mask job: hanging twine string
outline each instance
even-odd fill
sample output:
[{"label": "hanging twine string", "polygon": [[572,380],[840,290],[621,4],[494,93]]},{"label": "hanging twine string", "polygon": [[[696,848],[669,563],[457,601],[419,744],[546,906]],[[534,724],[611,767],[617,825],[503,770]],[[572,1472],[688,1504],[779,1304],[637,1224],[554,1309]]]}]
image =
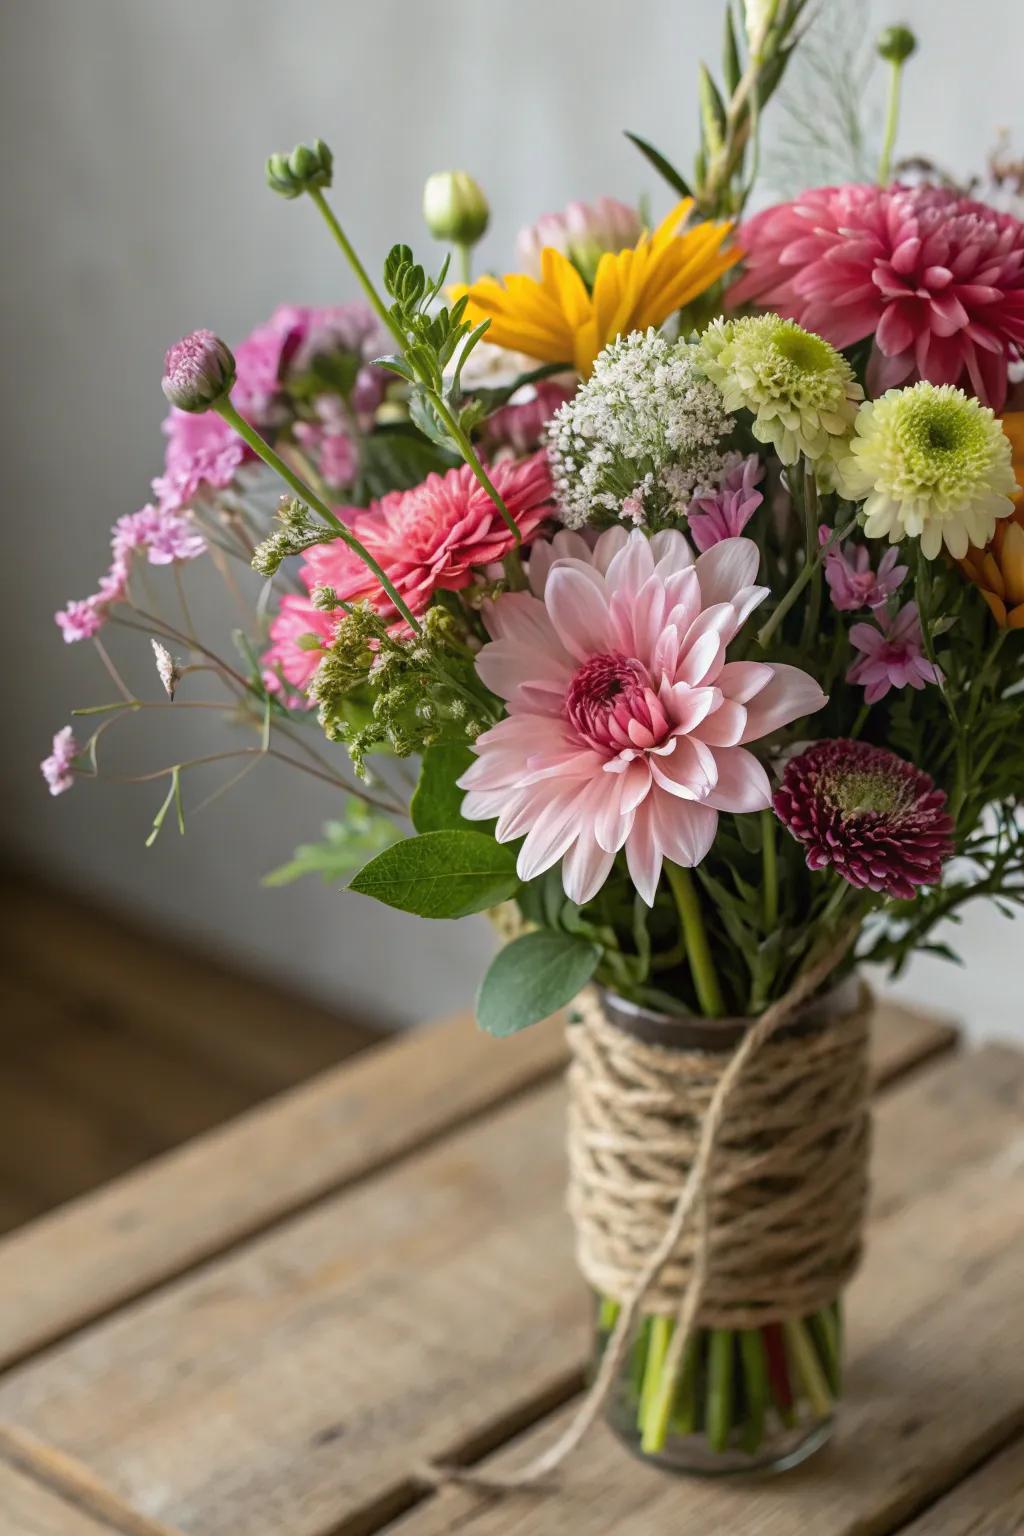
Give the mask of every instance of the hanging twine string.
[{"label": "hanging twine string", "polygon": [[[622,1174],[610,1176],[600,1154],[622,1154],[619,1129],[590,1135],[609,1103],[598,1109],[607,1075],[587,1076],[590,1113],[586,1135],[570,1137],[572,1178],[570,1205],[580,1222],[580,1261],[589,1280],[622,1304],[590,1388],[566,1428],[548,1448],[523,1467],[504,1474],[428,1463],[419,1474],[432,1487],[452,1482],[485,1492],[505,1492],[531,1486],[556,1470],[580,1443],[606,1405],[639,1317],[644,1311],[674,1312],[675,1324],[661,1375],[661,1392],[674,1394],[685,1346],[699,1320],[727,1319],[721,1326],[749,1326],[811,1310],[833,1299],[855,1266],[859,1251],[859,1213],[863,1207],[866,1085],[853,1060],[864,1023],[864,1009],[827,1032],[834,1047],[813,1044],[815,1036],[777,1045],[773,1054],[780,1063],[788,1056],[797,1064],[810,1051],[816,1059],[811,1074],[818,1086],[808,1091],[804,1108],[809,1110],[829,1069],[829,1049],[835,1049],[846,1090],[854,1094],[836,1118],[834,1112],[843,1095],[834,1095],[803,1145],[798,1129],[782,1154],[782,1171],[791,1175],[797,1158],[811,1194],[803,1202],[803,1223],[823,1223],[829,1229],[817,1258],[803,1239],[790,1243],[769,1222],[754,1220],[747,1202],[731,1212],[728,1248],[734,1256],[744,1234],[753,1230],[762,1254],[772,1253],[772,1274],[780,1273],[784,1290],[781,1305],[774,1293],[760,1301],[754,1280],[763,1259],[746,1269],[740,1264],[738,1278],[716,1261],[722,1245],[713,1239],[711,1213],[720,1200],[728,1208],[742,1179],[778,1172],[776,1161],[758,1166],[748,1147],[733,1168],[718,1178],[718,1155],[752,1063],[850,951],[860,924],[850,926],[798,977],[788,992],[750,1025],[712,1088],[695,1138],[687,1127],[670,1147],[659,1149],[686,1170],[681,1184],[666,1199],[662,1164],[640,1194],[669,1215],[659,1238],[653,1242],[650,1220],[643,1216],[625,1239],[613,1235],[623,1195],[619,1191]],[[574,1044],[576,1059],[569,1079],[577,1093],[580,1077],[587,1073],[583,1053],[609,1047],[605,1032],[614,1029],[587,1010],[584,1028],[592,1043]],[[759,1123],[749,1119],[759,1094],[751,1094],[737,1140],[774,1130],[771,1094],[759,1096],[766,1115]],[[631,1040],[627,1049],[643,1071],[654,1059],[676,1054]],[[827,1172],[808,1164],[835,1131],[836,1144],[845,1149],[832,1157]],[[714,1259],[715,1306],[724,1309],[712,1312],[704,1304]],[[790,1219],[801,1203],[792,1191],[784,1198]],[[587,1190],[587,1179],[599,1167],[599,1190]],[[680,1245],[692,1216],[693,1237],[685,1250]],[[774,1244],[781,1240],[785,1250],[776,1272]],[[623,1031],[614,1045],[621,1063]],[[841,1200],[851,1195],[844,1222]]]}]

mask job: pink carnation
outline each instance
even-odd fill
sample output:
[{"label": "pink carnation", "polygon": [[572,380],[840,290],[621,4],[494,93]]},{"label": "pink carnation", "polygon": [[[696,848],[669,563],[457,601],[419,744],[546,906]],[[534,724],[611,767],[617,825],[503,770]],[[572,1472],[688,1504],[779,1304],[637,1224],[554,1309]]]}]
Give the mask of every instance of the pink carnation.
[{"label": "pink carnation", "polygon": [[697,548],[703,552],[724,539],[739,536],[763,500],[763,495],[755,488],[764,476],[764,469],[757,455],[750,455],[731,468],[726,474],[718,491],[711,495],[694,498],[688,517],[688,530]]},{"label": "pink carnation", "polygon": [[[898,550],[893,545],[884,552],[876,574],[871,565],[871,556],[867,547],[850,543],[830,550],[825,556],[824,570],[833,605],[839,611],[854,611],[864,608],[875,609],[883,606],[897,591],[908,573],[908,567],[897,564]],[[828,544],[833,531],[825,525],[819,529],[819,540],[822,545]]]},{"label": "pink carnation", "polygon": [[843,348],[869,336],[874,342],[867,378],[872,395],[913,379],[964,386],[999,412],[1005,401],[1009,365],[1024,352],[1024,222],[937,186],[881,188],[857,184],[817,189],[756,215],[743,226],[738,238],[746,253],[746,273],[730,290],[730,304],[752,302],[774,309]]},{"label": "pink carnation", "polygon": [[[423,612],[437,590],[459,591],[470,584],[477,568],[502,559],[515,545],[512,534],[489,496],[465,465],[441,475],[433,474],[411,490],[390,493],[350,519],[353,530],[382,567],[414,613]],[[526,461],[494,463],[489,472],[526,545],[550,513],[551,481],[544,453],[538,453]],[[331,586],[344,601],[368,599],[383,613],[393,615],[394,610],[366,565],[339,540],[310,549],[302,575],[308,586]]]},{"label": "pink carnation", "polygon": [[51,754],[40,765],[42,774],[52,795],[56,796],[70,789],[73,784],[73,762],[79,751],[71,727],[67,726],[54,735]]},{"label": "pink carnation", "polygon": [[503,843],[525,837],[516,867],[526,881],[562,860],[562,883],[571,900],[585,904],[601,889],[621,848],[641,898],[652,905],[665,858],[685,867],[699,864],[713,843],[719,811],[751,812],[772,804],[766,771],[746,745],[823,706],[826,698],[812,677],[791,666],[726,660],[727,647],[768,590],[755,584],[760,552],[746,539],[724,539],[696,560],[683,534],[673,530],[647,536],[615,526],[592,543],[570,531],[534,546],[529,564],[531,592],[505,593],[484,615],[493,640],[480,651],[476,667],[485,684],[506,701],[507,717],[475,740],[476,761],[462,777],[463,813],[469,820],[497,818],[496,837]]},{"label": "pink carnation", "polygon": [[280,692],[282,678],[296,690],[304,693],[322,657],[323,651],[332,639],[338,621],[337,616],[319,611],[308,597],[289,593],[282,598],[278,610],[268,630],[272,643],[263,655],[264,681],[270,692]]},{"label": "pink carnation", "polygon": [[901,689],[907,686],[920,690],[929,684],[940,684],[944,678],[941,670],[926,658],[917,604],[907,603],[893,619],[881,611],[876,615],[877,625],[865,622],[854,625],[850,631],[850,643],[863,654],[847,671],[847,682],[864,685],[866,704],[878,703],[892,688]]}]

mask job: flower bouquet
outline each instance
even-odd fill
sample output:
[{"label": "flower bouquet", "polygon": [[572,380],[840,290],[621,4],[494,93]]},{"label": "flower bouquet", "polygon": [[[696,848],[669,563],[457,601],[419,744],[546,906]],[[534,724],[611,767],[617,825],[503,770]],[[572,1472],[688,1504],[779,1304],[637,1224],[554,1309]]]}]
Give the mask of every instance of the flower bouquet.
[{"label": "flower bouquet", "polygon": [[[101,773],[112,728],[156,710],[203,728],[200,750],[135,777],[165,786],[148,840],[172,817],[186,830],[186,781],[226,766],[209,799],[272,756],[337,788],[339,817],[272,879],[315,871],[393,907],[434,919],[490,912],[504,940],[479,990],[480,1026],[504,1037],[570,1007],[570,1198],[582,1269],[596,1296],[597,1363],[591,1396],[552,1465],[601,1406],[635,1449],[673,1466],[709,1471],[794,1463],[823,1440],[841,1387],[841,1291],[857,1263],[865,1195],[867,994],[856,975],[865,961],[900,968],[972,895],[1020,906],[1024,884],[1020,764],[1024,746],[1024,520],[1019,483],[1024,418],[1006,410],[1009,377],[1024,351],[1024,222],[943,184],[904,184],[888,177],[901,70],[914,42],[901,28],[883,38],[893,97],[880,180],[817,188],[744,220],[762,117],[802,36],[806,0],[761,0],[740,25],[727,12],[722,85],[701,71],[702,146],[691,182],[642,139],[634,141],[677,198],[657,224],[609,197],[544,218],[520,237],[514,273],[473,277],[470,256],[489,219],[482,191],[464,172],[430,178],[427,223],[457,254],[458,282],[395,245],[378,282],[364,268],[329,199],[333,157],[321,141],[268,161],[269,187],[317,210],[366,297],[330,310],[283,306],[236,349],[199,330],[166,354],[167,458],[149,505],[114,524],[111,565],[95,593],[56,615],[66,641],[94,643],[114,697],[76,713],[92,730],[81,744],[66,726],[42,769],[53,793]],[[192,622],[186,576],[200,562],[218,576],[239,619],[226,646]],[[151,642],[163,697],[139,698],[107,649],[119,629]],[[152,566],[172,577],[163,599],[149,597]]]}]

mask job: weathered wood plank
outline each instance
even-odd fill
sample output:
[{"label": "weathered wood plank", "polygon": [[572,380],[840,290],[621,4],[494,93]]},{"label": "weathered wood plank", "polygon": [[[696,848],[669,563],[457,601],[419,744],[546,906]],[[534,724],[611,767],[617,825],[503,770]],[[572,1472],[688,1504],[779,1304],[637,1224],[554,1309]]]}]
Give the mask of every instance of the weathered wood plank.
[{"label": "weathered wood plank", "polygon": [[1021,1536],[1024,1531],[1024,1441],[1017,1439],[986,1463],[941,1500],[930,1507],[909,1525],[901,1527],[899,1536]]},{"label": "weathered wood plank", "polygon": [[[1024,1231],[1024,1143],[1018,1131],[993,1158],[961,1169],[945,1164],[945,1183],[875,1227],[865,1268],[851,1289],[848,1311],[850,1369],[835,1442],[806,1465],[782,1479],[711,1482],[667,1479],[627,1455],[602,1425],[559,1473],[556,1491],[488,1500],[461,1489],[446,1489],[388,1527],[388,1536],[443,1536],[457,1528],[461,1536],[607,1536],[670,1536],[682,1529],[690,1536],[805,1536],[857,1536],[894,1531],[953,1486],[983,1458],[1024,1425],[1024,1316],[1020,1307],[1020,1254]],[[916,1536],[976,1532],[970,1518],[990,1495],[1002,1499],[1004,1520],[978,1526],[979,1531],[1018,1536],[1022,1466],[1003,1466],[970,1495],[963,1489],[952,1495],[945,1516],[938,1504],[910,1528]],[[548,1443],[572,1411],[569,1407],[492,1459],[494,1467],[513,1468]]]},{"label": "weathered wood plank", "polygon": [[13,1536],[112,1536],[109,1523],[101,1523],[88,1514],[75,1508],[27,1475],[0,1463],[0,1518],[4,1523],[2,1528]]},{"label": "weathered wood plank", "polygon": [[[491,1106],[559,1072],[566,1056],[561,1028],[554,1023],[500,1043],[480,1034],[467,1014],[381,1045],[336,1069],[0,1241],[0,1367],[5,1366],[327,1194],[412,1151]],[[917,1026],[916,1033],[930,1042],[940,1027]],[[902,1041],[912,1026],[892,1032]]]},{"label": "weathered wood plank", "polygon": [[[569,1226],[561,1211],[564,1170],[561,1086],[551,1085],[335,1199],[11,1375],[0,1387],[0,1414],[85,1462],[130,1505],[195,1535],[316,1536],[369,1529],[402,1506],[418,1461],[490,1436],[493,1443],[547,1407],[578,1371],[584,1356],[587,1307],[572,1260]],[[1020,1130],[1021,1104],[1006,1102],[1005,1085],[1013,1080],[1024,1098],[1024,1058],[1005,1051],[999,1096],[993,1099],[989,1075],[965,1063],[938,1066],[885,1097],[879,1110],[878,1177],[889,1213],[880,1228],[899,1231],[895,1202],[914,1202],[920,1170],[886,1153],[892,1127],[913,1118],[958,1200],[927,1169],[926,1217],[875,1260],[879,1352],[891,1329],[912,1340],[917,1311],[936,1313],[947,1282],[953,1289],[961,1351],[973,1346],[974,1310],[984,1313],[980,1342],[1001,1327],[1006,1342],[1003,1247],[1014,1235],[1004,1212],[994,1217],[994,1193],[1007,1194],[991,1170]],[[974,1104],[966,1087],[958,1101],[972,1128],[922,1089],[932,1074],[955,1071],[978,1084]],[[981,1411],[956,1420],[977,1455],[986,1417]],[[1006,1434],[1006,1381],[994,1391],[992,1415]],[[900,1382],[888,1381],[890,1411],[904,1412]],[[963,1282],[970,1265],[980,1270],[973,1289]],[[1024,1383],[1012,1387],[1024,1406]]]},{"label": "weathered wood plank", "polygon": [[113,1532],[121,1536],[180,1536],[169,1527],[144,1517],[121,1502],[83,1466],[22,1432],[0,1425],[0,1512],[5,1522],[1,1528],[6,1536],[108,1536]]},{"label": "weathered wood plank", "polygon": [[[0,1369],[267,1227],[301,1207],[389,1162],[507,1097],[556,1074],[567,1059],[561,1024],[557,1019],[508,1041],[496,1042],[480,1034],[467,1014],[399,1040],[393,1040],[169,1155],[0,1243]],[[956,1031],[946,1022],[884,1002],[878,1006],[873,1035],[873,1067],[877,1081],[888,1082],[955,1043]]]}]

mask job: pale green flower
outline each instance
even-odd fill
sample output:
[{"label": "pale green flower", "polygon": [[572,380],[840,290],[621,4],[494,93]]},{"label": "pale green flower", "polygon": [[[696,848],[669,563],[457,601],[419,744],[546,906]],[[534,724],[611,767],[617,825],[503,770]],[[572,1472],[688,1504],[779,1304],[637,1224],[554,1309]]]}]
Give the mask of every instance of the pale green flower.
[{"label": "pale green flower", "polygon": [[1010,441],[992,410],[953,386],[921,382],[903,389],[894,389],[859,410],[849,456],[839,467],[845,493],[857,500],[864,498],[865,531],[869,537],[886,537],[895,544],[907,536],[920,538],[923,555],[933,560],[944,545],[956,560],[966,557],[969,545],[983,547],[993,537],[997,521],[1013,512],[1012,496],[1016,489]]},{"label": "pale green flower", "polygon": [[697,348],[699,366],[722,392],[726,411],[746,410],[754,414],[753,434],[760,442],[772,444],[783,464],[793,465],[802,455],[821,469],[821,479],[830,480],[833,461],[845,452],[863,391],[846,359],[823,339],[788,320],[769,315],[714,321],[703,334]]}]

